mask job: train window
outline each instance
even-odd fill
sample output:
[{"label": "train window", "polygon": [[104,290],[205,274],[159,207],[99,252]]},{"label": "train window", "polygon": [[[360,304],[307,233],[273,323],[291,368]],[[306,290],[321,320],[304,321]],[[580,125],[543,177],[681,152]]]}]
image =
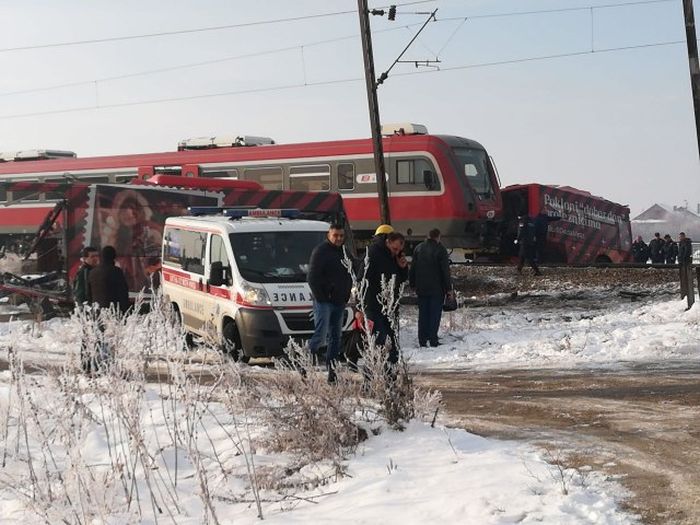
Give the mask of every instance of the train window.
[{"label": "train window", "polygon": [[227,178],[238,179],[239,177],[238,170],[235,168],[203,168],[201,171],[201,176],[209,178]]},{"label": "train window", "polygon": [[6,202],[7,200],[7,192],[5,188],[3,187],[4,188],[0,188],[0,202]]},{"label": "train window", "polygon": [[478,195],[489,197],[495,195],[492,184],[492,167],[485,151],[467,148],[452,148],[457,158],[459,163],[462,167],[462,171],[470,185]]},{"label": "train window", "polygon": [[127,183],[134,179],[136,175],[117,175],[114,179],[116,183],[121,183],[119,184]]},{"label": "train window", "polygon": [[265,189],[274,190],[283,190],[283,176],[281,167],[262,167],[260,168],[248,168],[244,170],[245,180],[252,180],[261,184]]},{"label": "train window", "polygon": [[[11,193],[10,200],[14,202],[17,201],[36,201],[40,200],[41,196],[41,192],[36,189],[28,189],[26,190],[13,190]],[[13,182],[19,182],[36,183],[39,181],[36,179],[29,180],[15,181]]]},{"label": "train window", "polygon": [[415,190],[440,190],[439,181],[436,175],[432,163],[425,159],[420,158],[409,160],[397,160],[396,183],[402,185],[413,185]]},{"label": "train window", "polygon": [[355,170],[354,164],[348,163],[343,163],[337,165],[337,186],[339,190],[354,190]]},{"label": "train window", "polygon": [[[65,195],[65,191],[58,189],[45,192],[45,200],[58,200],[63,199]],[[64,183],[68,180],[64,177],[61,178],[51,178],[45,179],[45,182],[56,183]]]},{"label": "train window", "polygon": [[330,191],[330,165],[306,165],[304,166],[293,166],[289,168],[290,189],[300,191]]},{"label": "train window", "polygon": [[415,180],[414,163],[410,160],[398,160],[397,163],[397,184],[414,184]]}]

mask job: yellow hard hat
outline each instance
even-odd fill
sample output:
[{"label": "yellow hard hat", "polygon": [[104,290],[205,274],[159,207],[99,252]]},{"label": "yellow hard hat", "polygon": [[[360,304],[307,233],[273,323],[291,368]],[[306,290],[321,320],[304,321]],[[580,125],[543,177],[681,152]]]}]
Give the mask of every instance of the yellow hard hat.
[{"label": "yellow hard hat", "polygon": [[378,226],[375,232],[375,235],[386,234],[388,234],[394,232],[394,230],[392,226],[387,224],[383,224],[379,226]]}]

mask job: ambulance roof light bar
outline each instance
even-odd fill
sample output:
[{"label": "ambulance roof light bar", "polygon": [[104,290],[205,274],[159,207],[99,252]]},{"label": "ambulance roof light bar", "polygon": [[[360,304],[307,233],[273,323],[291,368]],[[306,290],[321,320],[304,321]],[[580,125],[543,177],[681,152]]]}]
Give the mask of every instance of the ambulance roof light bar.
[{"label": "ambulance roof light bar", "polygon": [[256,208],[234,207],[188,207],[189,214],[194,216],[215,215],[222,215],[231,219],[236,219],[245,217],[258,218],[297,218],[300,214],[300,210],[291,208],[283,209],[266,209]]}]

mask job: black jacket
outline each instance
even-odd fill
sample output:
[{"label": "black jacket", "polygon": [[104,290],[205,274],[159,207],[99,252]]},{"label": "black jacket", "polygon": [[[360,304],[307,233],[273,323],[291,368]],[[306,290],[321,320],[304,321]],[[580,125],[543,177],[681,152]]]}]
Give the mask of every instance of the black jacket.
[{"label": "black jacket", "polygon": [[444,296],[451,288],[451,283],[449,267],[449,257],[446,248],[440,243],[432,239],[428,239],[418,245],[414,251],[412,262],[409,273],[409,282],[411,287],[415,289],[418,295]]},{"label": "black jacket", "polygon": [[96,303],[102,308],[109,308],[113,303],[124,314],[130,307],[127,282],[122,270],[111,261],[103,261],[96,267],[90,271],[88,279],[89,284],[88,289],[87,299],[90,304]]},{"label": "black jacket", "polygon": [[398,292],[399,285],[408,279],[408,268],[402,268],[399,266],[396,258],[392,256],[383,239],[378,239],[368,247],[368,259],[369,267],[366,272],[367,286],[365,297],[365,308],[368,313],[377,314],[381,314],[382,308],[377,297],[381,290],[381,283],[383,277],[386,282],[394,275],[396,275],[395,287],[395,292]]},{"label": "black jacket", "polygon": [[88,280],[89,274],[93,268],[93,267],[87,264],[83,263],[78,270],[73,286],[73,294],[74,300],[77,305],[81,305],[88,300]]},{"label": "black jacket", "polygon": [[678,254],[678,246],[676,242],[671,240],[664,242],[663,250],[664,258],[666,264],[676,264],[676,258]]},{"label": "black jacket", "polygon": [[337,247],[328,241],[324,241],[313,250],[310,260],[307,280],[316,301],[321,302],[328,302],[339,305],[347,303],[350,297],[352,285],[352,279],[347,268],[343,265],[344,255],[343,247]]},{"label": "black jacket", "polygon": [[686,238],[678,242],[678,260],[679,264],[691,264],[693,257],[692,240],[686,237]]},{"label": "black jacket", "polygon": [[539,213],[535,218],[533,222],[535,233],[535,242],[539,245],[543,246],[546,242],[548,231],[549,222],[552,222],[561,220],[560,216],[549,215],[544,213]]},{"label": "black jacket", "polygon": [[649,258],[649,249],[647,245],[644,241],[634,241],[632,244],[632,252],[635,262],[640,263],[646,263]]},{"label": "black jacket", "polygon": [[661,238],[655,238],[651,240],[648,246],[652,263],[663,263],[664,261],[663,250],[664,242]]}]

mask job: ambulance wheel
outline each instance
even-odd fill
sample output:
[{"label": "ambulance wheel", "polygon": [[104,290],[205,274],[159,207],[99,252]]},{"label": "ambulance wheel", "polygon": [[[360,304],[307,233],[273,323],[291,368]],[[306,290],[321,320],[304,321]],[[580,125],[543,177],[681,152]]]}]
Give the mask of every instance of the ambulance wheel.
[{"label": "ambulance wheel", "polygon": [[[193,334],[187,331],[185,333],[185,342],[187,349],[191,349],[195,346]],[[182,315],[178,306],[176,303],[172,303],[173,311],[176,317],[179,324],[183,327],[183,322]]]},{"label": "ambulance wheel", "polygon": [[239,333],[236,324],[232,321],[230,321],[224,325],[223,332],[223,351],[228,354],[235,361],[239,361],[239,359],[244,362],[248,361],[242,350],[242,345]]}]

